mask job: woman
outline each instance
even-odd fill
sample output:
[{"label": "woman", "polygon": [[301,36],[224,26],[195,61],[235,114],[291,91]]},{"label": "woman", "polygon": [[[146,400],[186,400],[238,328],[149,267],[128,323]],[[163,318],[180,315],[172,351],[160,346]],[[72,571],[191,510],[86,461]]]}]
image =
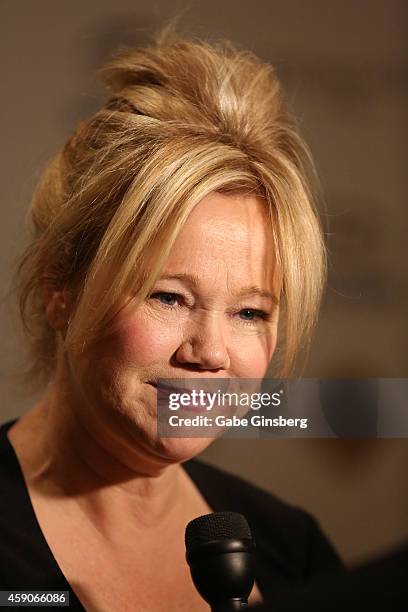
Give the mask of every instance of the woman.
[{"label": "woman", "polygon": [[191,519],[214,510],[235,510],[246,515],[257,542],[258,570],[249,605],[270,600],[281,583],[298,582],[338,565],[338,558],[310,517],[237,478],[192,459],[212,441],[207,438],[157,438],[156,431],[157,380],[162,379],[263,378],[279,341],[280,355],[273,358],[281,377],[290,374],[299,347],[308,338],[316,316],[324,278],[324,253],[320,229],[307,180],[307,152],[284,105],[274,70],[251,54],[236,51],[230,44],[209,45],[165,36],[150,48],[129,50],[107,65],[102,74],[113,95],[107,104],[89,120],[83,122],[43,174],[31,206],[34,236],[19,266],[17,289],[30,352],[29,380],[44,389],[41,400],[22,417],[1,427],[1,589],[71,589],[71,608],[91,610],[196,611],[209,609],[193,587],[184,555],[184,528]]}]

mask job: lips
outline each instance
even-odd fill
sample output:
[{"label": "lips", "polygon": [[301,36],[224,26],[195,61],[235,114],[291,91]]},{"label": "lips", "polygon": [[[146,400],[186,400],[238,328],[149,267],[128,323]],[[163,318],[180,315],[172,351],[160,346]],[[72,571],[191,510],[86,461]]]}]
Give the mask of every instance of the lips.
[{"label": "lips", "polygon": [[[189,395],[191,394],[192,389],[190,389],[168,385],[160,384],[159,386],[157,383],[149,382],[148,384],[152,386],[156,389],[157,393],[157,399],[158,405],[163,405],[167,410],[171,394],[175,393],[178,395],[185,393]],[[180,406],[180,410],[183,412],[184,411],[202,412],[206,410],[206,406],[193,406],[192,404]]]},{"label": "lips", "polygon": [[[186,393],[190,394],[193,390],[197,391],[201,390],[212,392],[218,391],[225,392],[237,390],[234,384],[231,388],[231,383],[236,379],[226,378],[212,378],[214,379],[207,378],[202,380],[202,383],[199,378],[195,378],[187,379],[189,378],[179,379],[181,385],[177,384],[177,379],[167,378],[159,378],[158,381],[147,381],[148,384],[163,391],[179,393]],[[171,383],[157,382],[161,380],[162,381],[167,380],[172,381]],[[186,384],[192,384],[189,387],[181,386]]]},{"label": "lips", "polygon": [[190,394],[192,390],[192,388],[187,388],[181,387],[174,385],[170,385],[162,384],[162,382],[159,386],[158,383],[149,382],[148,385],[149,384],[154,387],[159,391],[157,392],[166,393],[186,393]]}]

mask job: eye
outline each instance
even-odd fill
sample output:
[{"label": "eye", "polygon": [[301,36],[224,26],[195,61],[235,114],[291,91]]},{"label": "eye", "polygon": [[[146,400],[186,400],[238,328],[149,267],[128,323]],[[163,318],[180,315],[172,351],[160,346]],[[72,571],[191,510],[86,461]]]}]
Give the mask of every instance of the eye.
[{"label": "eye", "polygon": [[269,320],[270,317],[268,313],[262,310],[256,309],[245,308],[240,310],[238,314],[243,323],[251,324],[260,320]]},{"label": "eye", "polygon": [[155,292],[148,297],[157,301],[161,304],[169,308],[173,308],[176,307],[178,301],[179,304],[182,299],[180,295],[175,293],[167,292]]}]

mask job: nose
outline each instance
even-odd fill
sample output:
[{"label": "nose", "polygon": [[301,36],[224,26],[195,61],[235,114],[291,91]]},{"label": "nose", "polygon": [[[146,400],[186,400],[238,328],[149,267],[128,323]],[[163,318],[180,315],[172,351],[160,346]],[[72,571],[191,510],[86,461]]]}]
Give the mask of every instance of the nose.
[{"label": "nose", "polygon": [[179,364],[187,365],[202,370],[210,370],[229,369],[230,365],[230,359],[227,345],[224,337],[221,318],[212,313],[207,313],[192,323],[186,335],[175,354],[175,358]]}]

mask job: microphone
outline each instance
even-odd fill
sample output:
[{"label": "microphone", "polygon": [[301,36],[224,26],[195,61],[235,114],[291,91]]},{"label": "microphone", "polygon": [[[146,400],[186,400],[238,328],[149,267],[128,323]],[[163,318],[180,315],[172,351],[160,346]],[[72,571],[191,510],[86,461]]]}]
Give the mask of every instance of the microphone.
[{"label": "microphone", "polygon": [[212,612],[234,612],[247,609],[248,605],[248,597],[252,590],[255,577],[255,561],[254,554],[255,546],[248,523],[243,515],[235,512],[218,512],[201,516],[188,523],[185,534],[186,552],[186,559],[189,565],[193,582],[198,591],[205,601],[210,605]]}]

